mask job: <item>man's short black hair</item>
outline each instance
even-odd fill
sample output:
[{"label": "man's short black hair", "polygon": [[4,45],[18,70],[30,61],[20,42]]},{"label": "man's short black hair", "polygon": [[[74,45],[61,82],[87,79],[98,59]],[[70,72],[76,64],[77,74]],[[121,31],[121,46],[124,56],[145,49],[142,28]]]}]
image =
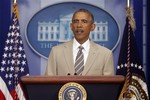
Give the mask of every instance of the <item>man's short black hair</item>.
[{"label": "man's short black hair", "polygon": [[84,12],[90,15],[92,19],[92,23],[94,23],[94,16],[93,15],[89,10],[85,9],[80,9],[76,11],[75,12],[73,15],[73,19],[75,15],[75,14],[79,12]]}]

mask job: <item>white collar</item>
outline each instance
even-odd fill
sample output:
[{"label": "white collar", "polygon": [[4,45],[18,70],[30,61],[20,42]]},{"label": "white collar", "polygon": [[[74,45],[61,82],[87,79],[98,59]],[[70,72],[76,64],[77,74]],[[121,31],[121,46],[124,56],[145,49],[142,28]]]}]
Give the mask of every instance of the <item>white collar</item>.
[{"label": "white collar", "polygon": [[[90,47],[90,40],[88,39],[87,41],[82,44],[83,47],[85,51],[88,51]],[[77,50],[79,46],[81,46],[81,44],[77,42],[77,41],[74,37],[73,42],[73,50]]]}]

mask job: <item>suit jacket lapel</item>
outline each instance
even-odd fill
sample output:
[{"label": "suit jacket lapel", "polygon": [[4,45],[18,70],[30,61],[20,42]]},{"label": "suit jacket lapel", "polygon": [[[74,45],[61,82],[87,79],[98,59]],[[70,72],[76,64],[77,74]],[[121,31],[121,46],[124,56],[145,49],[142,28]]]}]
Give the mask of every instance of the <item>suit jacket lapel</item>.
[{"label": "suit jacket lapel", "polygon": [[64,59],[66,60],[67,66],[65,66],[63,67],[68,67],[69,71],[70,74],[74,74],[75,73],[74,69],[73,56],[73,52],[72,54],[73,50],[73,41],[71,41],[69,42],[64,45],[64,50],[63,48],[64,52],[63,50],[64,54]]},{"label": "suit jacket lapel", "polygon": [[90,69],[92,66],[93,61],[94,63],[96,56],[96,51],[97,53],[96,48],[96,47],[94,43],[92,41],[91,43],[89,53],[86,63],[84,67],[84,69],[82,75],[86,75],[86,74]]}]

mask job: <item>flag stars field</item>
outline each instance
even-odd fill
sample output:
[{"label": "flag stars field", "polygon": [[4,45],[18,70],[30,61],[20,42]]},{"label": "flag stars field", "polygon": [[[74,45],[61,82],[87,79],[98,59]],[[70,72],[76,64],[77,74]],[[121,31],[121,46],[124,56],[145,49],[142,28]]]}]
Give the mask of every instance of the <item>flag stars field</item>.
[{"label": "flag stars field", "polygon": [[6,42],[8,44],[11,42],[7,39]]},{"label": "flag stars field", "polygon": [[3,49],[6,51],[8,51],[8,47],[7,46]]},{"label": "flag stars field", "polygon": [[14,67],[11,66],[10,69],[12,71],[14,71]]},{"label": "flag stars field", "polygon": [[4,71],[4,67],[1,67],[0,71],[3,72]]},{"label": "flag stars field", "polygon": [[[131,63],[130,66],[133,67],[137,68],[141,70],[144,70],[141,65],[139,65]],[[127,67],[127,63],[119,65],[118,64],[117,69],[119,69]]]}]

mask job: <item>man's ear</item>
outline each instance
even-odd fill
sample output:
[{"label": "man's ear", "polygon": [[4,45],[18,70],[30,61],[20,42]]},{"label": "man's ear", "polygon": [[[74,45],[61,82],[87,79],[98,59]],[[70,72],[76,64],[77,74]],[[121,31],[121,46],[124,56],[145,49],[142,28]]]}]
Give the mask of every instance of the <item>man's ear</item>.
[{"label": "man's ear", "polygon": [[91,29],[92,32],[95,28],[97,26],[94,24],[92,24]]}]

